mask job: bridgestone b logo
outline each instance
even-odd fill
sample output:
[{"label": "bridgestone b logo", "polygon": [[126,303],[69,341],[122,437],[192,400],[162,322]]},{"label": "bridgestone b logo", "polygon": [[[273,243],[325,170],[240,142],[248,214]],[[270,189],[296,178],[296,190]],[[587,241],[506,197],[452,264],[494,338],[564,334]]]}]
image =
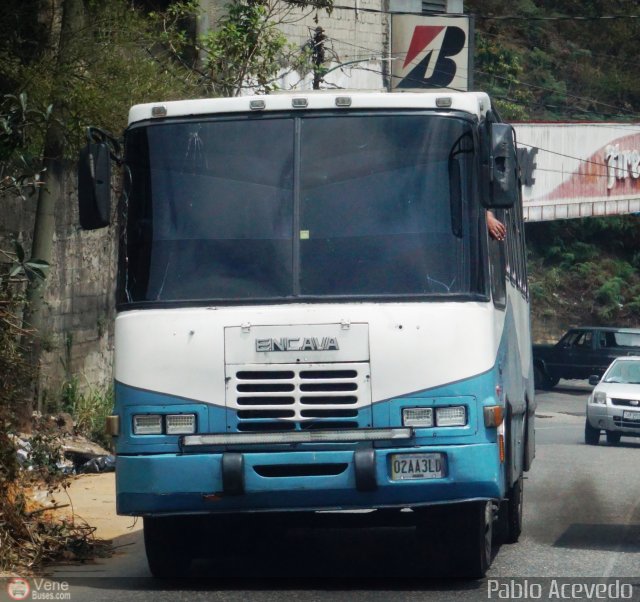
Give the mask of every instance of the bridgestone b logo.
[{"label": "bridgestone b logo", "polygon": [[416,26],[404,61],[403,70],[407,68],[414,60],[419,59],[417,64],[400,82],[396,88],[446,88],[453,80],[456,74],[457,68],[455,57],[465,48],[466,34],[461,28],[454,26]]},{"label": "bridgestone b logo", "polygon": [[336,351],[340,349],[336,338],[332,337],[325,337],[321,338],[311,337],[299,337],[297,338],[279,338],[281,339],[272,338],[256,339],[255,343],[257,352],[274,352],[297,351]]}]

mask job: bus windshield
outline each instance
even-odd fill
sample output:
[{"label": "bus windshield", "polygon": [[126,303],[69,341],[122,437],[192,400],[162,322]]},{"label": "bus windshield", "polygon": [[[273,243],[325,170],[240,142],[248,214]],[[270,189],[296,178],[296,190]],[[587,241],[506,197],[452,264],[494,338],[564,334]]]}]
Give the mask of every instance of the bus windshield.
[{"label": "bus windshield", "polygon": [[353,297],[469,296],[485,293],[480,247],[480,210],[474,190],[475,150],[472,123],[461,117],[412,112],[269,114],[232,116],[151,124],[130,129],[126,139],[127,191],[123,199],[125,221],[120,258],[119,302],[228,301]]}]

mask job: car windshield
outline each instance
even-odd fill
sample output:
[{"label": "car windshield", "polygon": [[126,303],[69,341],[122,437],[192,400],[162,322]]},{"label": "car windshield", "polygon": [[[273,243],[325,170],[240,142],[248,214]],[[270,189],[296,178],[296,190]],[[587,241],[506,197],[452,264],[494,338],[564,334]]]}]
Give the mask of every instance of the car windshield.
[{"label": "car windshield", "polygon": [[635,384],[640,384],[640,360],[623,360],[614,362],[604,377],[604,382],[612,383]]}]

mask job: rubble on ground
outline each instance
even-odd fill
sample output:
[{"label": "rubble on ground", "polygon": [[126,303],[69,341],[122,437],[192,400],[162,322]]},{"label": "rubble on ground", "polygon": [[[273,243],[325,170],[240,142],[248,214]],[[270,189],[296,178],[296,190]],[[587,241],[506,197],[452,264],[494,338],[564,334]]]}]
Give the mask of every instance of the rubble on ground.
[{"label": "rubble on ground", "polygon": [[115,461],[110,452],[74,432],[73,419],[67,413],[45,419],[39,418],[32,434],[6,433],[2,450],[13,469],[0,472],[0,574],[32,574],[48,563],[60,561],[86,561],[111,552],[108,542],[97,540],[94,535],[95,528],[73,515],[63,517],[53,511],[71,505],[65,498],[70,476],[84,472],[102,472],[114,469]]},{"label": "rubble on ground", "polygon": [[[55,464],[59,470],[65,474],[76,474],[115,471],[115,457],[107,450],[83,436],[75,433],[72,417],[66,413],[61,413],[55,416],[50,417],[49,421],[56,426],[56,433],[52,440],[51,448],[59,450],[59,457],[55,458]],[[25,469],[30,471],[33,467],[33,458],[31,440],[34,435],[22,433],[18,435],[9,435],[15,444],[19,463]]]}]

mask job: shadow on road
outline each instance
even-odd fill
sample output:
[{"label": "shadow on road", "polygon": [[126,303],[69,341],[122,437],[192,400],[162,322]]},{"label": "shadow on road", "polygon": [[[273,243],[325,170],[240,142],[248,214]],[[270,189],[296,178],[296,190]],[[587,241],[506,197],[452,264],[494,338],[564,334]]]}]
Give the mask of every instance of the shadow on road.
[{"label": "shadow on road", "polygon": [[551,390],[536,389],[536,394],[563,393],[561,394],[586,396],[590,394],[594,387],[589,385],[587,381],[577,380],[562,380]]},{"label": "shadow on road", "polygon": [[341,529],[296,529],[288,530],[280,536],[257,540],[252,537],[250,545],[245,545],[242,538],[231,543],[220,540],[210,542],[212,552],[217,552],[214,558],[199,558],[194,561],[188,578],[177,580],[161,580],[150,577],[130,577],[79,576],[64,579],[73,586],[91,589],[140,591],[179,590],[203,591],[320,590],[324,591],[353,590],[435,591],[448,592],[473,591],[486,588],[485,581],[444,578],[434,568],[436,563],[430,561],[438,552],[438,542],[427,543],[430,548],[426,553],[413,528]]},{"label": "shadow on road", "polygon": [[640,553],[640,525],[610,524],[572,524],[567,529],[554,543],[554,547],[633,553]]}]

